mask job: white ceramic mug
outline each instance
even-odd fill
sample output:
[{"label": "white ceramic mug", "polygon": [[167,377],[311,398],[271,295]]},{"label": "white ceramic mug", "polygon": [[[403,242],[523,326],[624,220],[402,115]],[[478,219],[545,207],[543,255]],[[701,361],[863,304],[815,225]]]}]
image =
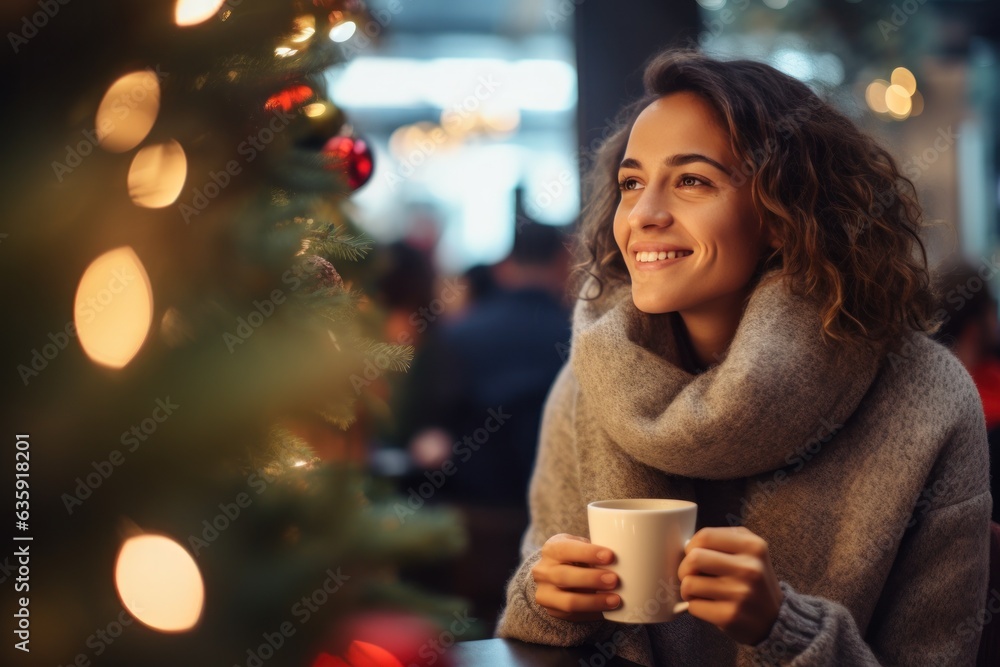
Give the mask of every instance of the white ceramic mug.
[{"label": "white ceramic mug", "polygon": [[613,591],[621,597],[620,607],[602,613],[606,620],[626,623],[657,623],[670,621],[688,609],[688,603],[680,600],[680,588],[677,573],[686,543],[695,533],[697,505],[689,501],[669,499],[623,499],[591,502],[587,507],[591,543],[609,548],[614,554],[613,563],[601,567],[617,573],[620,585]]}]

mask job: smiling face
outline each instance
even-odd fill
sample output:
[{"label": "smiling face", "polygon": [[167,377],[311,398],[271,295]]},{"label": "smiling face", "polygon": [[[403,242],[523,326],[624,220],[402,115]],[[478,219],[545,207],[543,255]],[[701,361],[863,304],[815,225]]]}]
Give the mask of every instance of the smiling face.
[{"label": "smiling face", "polygon": [[769,245],[778,247],[772,236],[764,229],[754,211],[748,179],[732,179],[740,164],[731,149],[728,134],[720,124],[710,104],[691,92],[678,92],[659,98],[643,110],[632,127],[619,175],[621,198],[614,219],[614,235],[631,277],[633,300],[639,310],[649,313],[732,313],[741,307],[755,269]]}]

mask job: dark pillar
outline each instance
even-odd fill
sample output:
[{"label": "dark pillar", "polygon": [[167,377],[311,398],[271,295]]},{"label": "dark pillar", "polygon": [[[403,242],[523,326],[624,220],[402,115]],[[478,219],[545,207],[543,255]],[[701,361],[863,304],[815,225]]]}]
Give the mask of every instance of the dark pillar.
[{"label": "dark pillar", "polygon": [[609,0],[586,0],[578,5],[575,14],[576,50],[579,86],[578,117],[578,138],[580,146],[581,167],[585,164],[596,143],[621,107],[627,102],[639,96],[642,92],[641,77],[643,66],[660,49],[670,46],[689,47],[694,45],[702,25],[696,0],[630,0],[626,2],[613,2]]}]

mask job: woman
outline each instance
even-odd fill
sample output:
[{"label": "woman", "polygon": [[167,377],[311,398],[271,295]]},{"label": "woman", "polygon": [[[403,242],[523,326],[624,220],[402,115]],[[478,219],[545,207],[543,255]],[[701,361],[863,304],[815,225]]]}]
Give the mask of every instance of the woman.
[{"label": "woman", "polygon": [[[747,61],[720,62],[676,50],[656,56],[645,72],[646,97],[625,110],[623,127],[598,152],[581,239],[590,256],[589,277],[575,311],[572,353],[548,396],[530,495],[532,521],[522,544],[523,562],[508,586],[508,604],[497,630],[501,636],[561,646],[591,643],[645,665],[892,665],[973,664],[987,585],[989,495],[984,415],[973,384],[957,359],[925,334],[935,326],[915,192],[888,154],[806,86],[765,65]],[[690,613],[663,625],[623,626],[602,621],[601,612],[619,605],[609,549],[588,542],[586,504],[594,500],[632,497],[682,498],[698,502],[698,528],[677,571]]]}]

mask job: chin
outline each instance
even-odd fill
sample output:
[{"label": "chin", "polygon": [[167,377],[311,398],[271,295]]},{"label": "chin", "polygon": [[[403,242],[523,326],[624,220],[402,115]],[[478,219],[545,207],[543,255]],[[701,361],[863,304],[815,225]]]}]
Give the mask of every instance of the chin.
[{"label": "chin", "polygon": [[642,312],[649,314],[660,314],[677,311],[679,309],[677,300],[666,295],[644,293],[633,288],[632,293],[633,301],[636,308]]}]

